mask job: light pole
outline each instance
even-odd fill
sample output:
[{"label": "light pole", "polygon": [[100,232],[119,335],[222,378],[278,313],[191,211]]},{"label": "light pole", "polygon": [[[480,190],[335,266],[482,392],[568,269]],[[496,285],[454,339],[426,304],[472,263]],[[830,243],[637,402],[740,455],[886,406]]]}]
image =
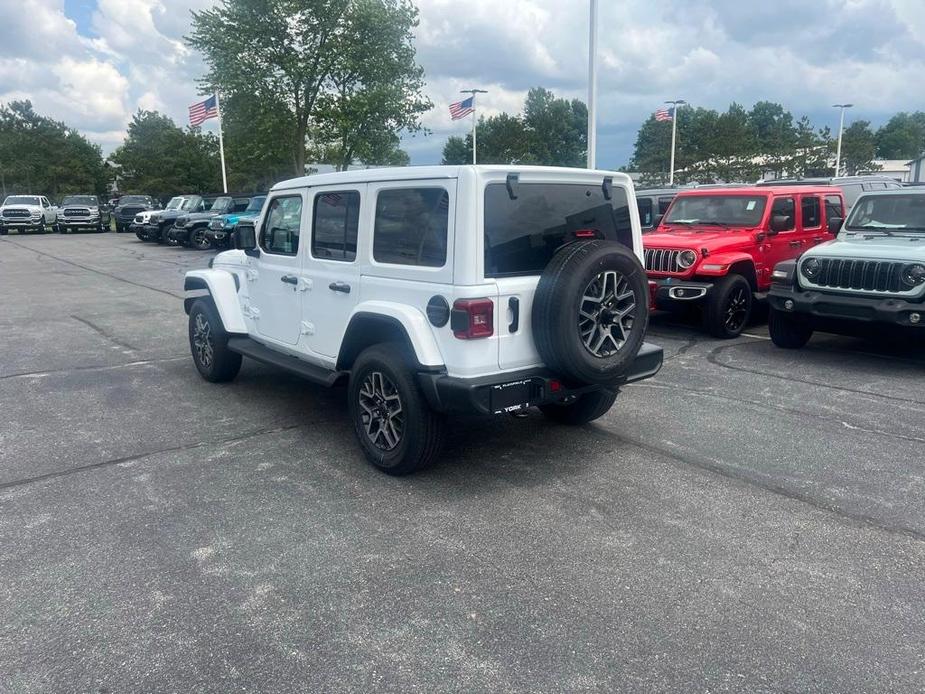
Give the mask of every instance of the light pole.
[{"label": "light pole", "polygon": [[477,89],[470,89],[466,90],[460,90],[461,93],[472,94],[472,140],[473,144],[472,159],[473,166],[476,163],[476,128],[477,118],[475,100],[476,94],[487,93],[487,90]]},{"label": "light pole", "polygon": [[678,111],[679,107],[688,103],[682,99],[678,99],[664,102],[672,106],[672,136],[671,145],[670,164],[669,185],[673,185],[675,165],[675,158],[676,138]]},{"label": "light pole", "polygon": [[840,119],[837,143],[837,148],[835,168],[835,175],[836,177],[840,175],[840,165],[844,119],[845,109],[850,108],[854,105],[849,103],[847,104],[837,104],[833,105],[833,108],[840,108]]},{"label": "light pole", "polygon": [[597,86],[597,23],[598,4],[597,0],[590,0],[589,43],[588,107],[587,140],[587,168],[592,169],[596,168],[596,108]]}]

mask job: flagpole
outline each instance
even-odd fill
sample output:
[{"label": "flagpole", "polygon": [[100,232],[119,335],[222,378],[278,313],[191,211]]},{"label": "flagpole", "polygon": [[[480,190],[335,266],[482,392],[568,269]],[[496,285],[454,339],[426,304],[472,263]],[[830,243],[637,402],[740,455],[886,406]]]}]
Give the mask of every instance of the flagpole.
[{"label": "flagpole", "polygon": [[590,0],[589,34],[589,65],[588,88],[588,112],[587,135],[587,168],[596,169],[596,136],[597,82],[597,40],[598,36],[597,25],[598,5],[597,0]]},{"label": "flagpole", "polygon": [[669,186],[673,185],[675,166],[675,160],[676,138],[678,110],[679,106],[687,103],[683,100],[675,100],[673,101],[667,101],[664,103],[672,105],[672,135],[671,144],[670,163]]},{"label": "flagpole", "polygon": [[480,93],[487,93],[487,90],[477,89],[468,89],[466,90],[460,90],[460,93],[470,94],[472,98],[472,147],[472,164],[475,165],[477,161],[476,151],[477,147],[476,134],[477,128],[476,95]]},{"label": "flagpole", "polygon": [[214,93],[216,101],[216,109],[218,124],[218,134],[220,149],[220,156],[223,186],[223,192],[227,194],[228,190],[226,168],[223,144],[223,132],[222,119],[218,91]]}]

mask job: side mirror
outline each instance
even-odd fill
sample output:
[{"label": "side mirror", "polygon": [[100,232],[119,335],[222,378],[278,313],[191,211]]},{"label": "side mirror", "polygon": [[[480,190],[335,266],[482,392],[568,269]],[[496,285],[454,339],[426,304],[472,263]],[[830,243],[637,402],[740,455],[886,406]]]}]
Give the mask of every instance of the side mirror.
[{"label": "side mirror", "polygon": [[828,229],[829,233],[834,234],[838,233],[844,221],[844,219],[840,217],[832,217],[828,219]]},{"label": "side mirror", "polygon": [[246,254],[256,257],[260,254],[257,248],[256,231],[254,226],[250,224],[239,224],[233,233],[234,245],[235,249],[243,250]]},{"label": "side mirror", "polygon": [[793,228],[793,218],[789,215],[772,215],[770,222],[770,227],[769,232],[773,234],[789,230]]}]

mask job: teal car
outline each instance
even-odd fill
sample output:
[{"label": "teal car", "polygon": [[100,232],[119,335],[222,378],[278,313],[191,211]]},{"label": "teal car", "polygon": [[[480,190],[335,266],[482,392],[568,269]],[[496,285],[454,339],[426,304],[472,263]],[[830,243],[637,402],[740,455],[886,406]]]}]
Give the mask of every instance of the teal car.
[{"label": "teal car", "polygon": [[256,221],[266,200],[266,194],[252,197],[247,207],[243,211],[233,212],[215,217],[209,223],[206,235],[211,242],[213,248],[226,248],[230,246],[231,236],[237,224],[241,221]]}]

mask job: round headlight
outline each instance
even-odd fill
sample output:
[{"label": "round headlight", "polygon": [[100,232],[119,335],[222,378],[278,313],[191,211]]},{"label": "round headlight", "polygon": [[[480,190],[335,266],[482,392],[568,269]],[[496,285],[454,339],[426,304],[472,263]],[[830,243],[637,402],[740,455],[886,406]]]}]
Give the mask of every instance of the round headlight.
[{"label": "round headlight", "polygon": [[683,269],[689,268],[697,261],[697,254],[692,250],[683,250],[678,257],[678,265]]},{"label": "round headlight", "polygon": [[811,257],[804,260],[800,266],[801,274],[806,278],[812,281],[814,279],[818,276],[821,270],[821,262],[816,258]]},{"label": "round headlight", "polygon": [[925,282],[925,265],[918,263],[907,265],[901,270],[901,279],[904,285],[910,287],[915,287]]}]

